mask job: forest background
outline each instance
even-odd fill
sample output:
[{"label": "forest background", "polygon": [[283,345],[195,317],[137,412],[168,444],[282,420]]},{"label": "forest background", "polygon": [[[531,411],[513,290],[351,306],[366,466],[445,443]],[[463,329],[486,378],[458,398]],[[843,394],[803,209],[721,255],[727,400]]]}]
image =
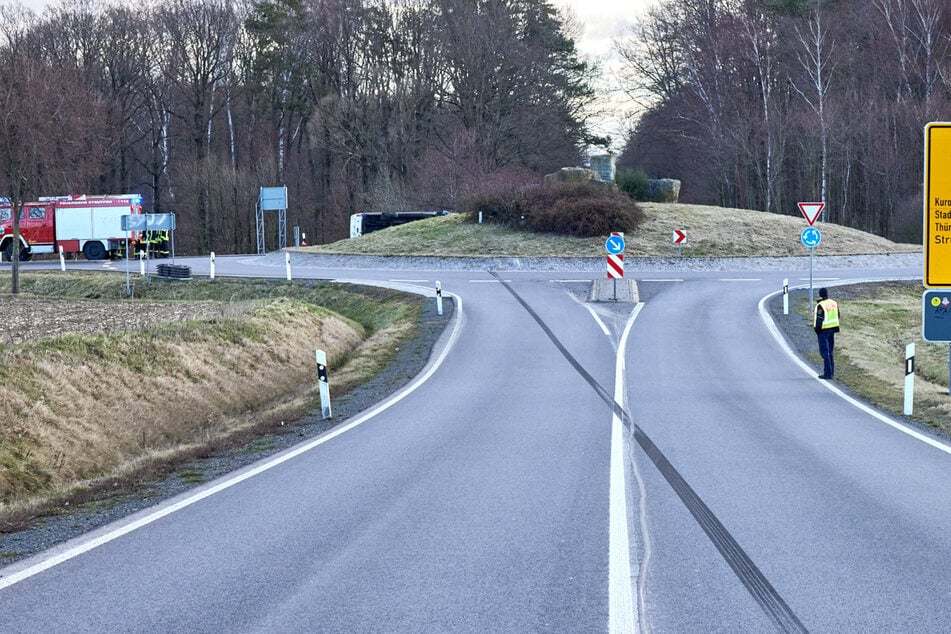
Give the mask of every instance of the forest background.
[{"label": "forest background", "polygon": [[624,99],[638,110],[622,140],[599,137],[588,126],[606,82],[600,68],[581,57],[576,44],[580,26],[547,0],[178,0],[134,4],[68,0],[36,13],[20,5],[0,5],[0,193],[18,201],[64,193],[141,193],[148,211],[177,213],[176,249],[181,253],[250,252],[256,247],[254,212],[259,186],[288,185],[288,225],[301,227],[312,244],[346,238],[348,217],[352,212],[456,208],[465,197],[537,183],[544,172],[582,163],[586,152],[623,146],[618,167],[682,180],[681,201],[795,214],[799,200],[826,200],[826,220],[912,243],[921,237],[922,128],[926,122],[951,117],[951,11],[942,0],[665,0],[638,14],[630,31],[617,42]]}]

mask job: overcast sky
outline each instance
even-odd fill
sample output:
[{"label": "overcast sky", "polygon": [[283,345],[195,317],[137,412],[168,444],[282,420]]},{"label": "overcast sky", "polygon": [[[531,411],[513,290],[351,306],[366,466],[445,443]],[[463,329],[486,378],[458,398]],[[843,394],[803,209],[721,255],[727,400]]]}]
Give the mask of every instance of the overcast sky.
[{"label": "overcast sky", "polygon": [[579,46],[584,53],[591,55],[604,55],[610,51],[613,40],[623,35],[647,4],[647,0],[554,0],[555,5],[569,8],[583,25],[584,31],[579,39]]}]

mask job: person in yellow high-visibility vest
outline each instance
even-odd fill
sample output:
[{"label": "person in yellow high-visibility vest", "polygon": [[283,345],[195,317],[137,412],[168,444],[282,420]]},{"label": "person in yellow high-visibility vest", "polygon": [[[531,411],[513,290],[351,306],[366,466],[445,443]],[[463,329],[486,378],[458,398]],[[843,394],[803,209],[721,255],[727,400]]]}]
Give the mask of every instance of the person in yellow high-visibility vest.
[{"label": "person in yellow high-visibility vest", "polygon": [[840,317],[838,305],[834,300],[828,298],[828,292],[826,288],[819,288],[819,294],[820,298],[815,307],[814,314],[814,329],[817,335],[820,354],[823,360],[823,373],[817,378],[826,379],[834,379],[834,341],[835,335],[840,329]]}]

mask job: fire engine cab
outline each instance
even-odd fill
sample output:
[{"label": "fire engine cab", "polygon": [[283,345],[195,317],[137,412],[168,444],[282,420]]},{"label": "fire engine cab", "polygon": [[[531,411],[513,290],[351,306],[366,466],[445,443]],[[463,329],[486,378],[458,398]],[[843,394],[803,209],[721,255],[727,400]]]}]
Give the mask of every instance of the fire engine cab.
[{"label": "fire engine cab", "polygon": [[[138,232],[131,232],[128,236],[121,228],[121,216],[142,213],[142,198],[134,193],[109,196],[89,196],[85,195],[52,197],[41,197],[36,202],[24,202],[20,218],[20,260],[28,260],[34,254],[47,254],[58,253],[61,247],[64,254],[82,254],[87,260],[99,260],[115,256],[125,247],[127,236],[130,242],[130,248],[134,248],[139,238]],[[0,204],[0,252],[8,262],[12,259],[13,247],[12,205],[4,199]]]}]

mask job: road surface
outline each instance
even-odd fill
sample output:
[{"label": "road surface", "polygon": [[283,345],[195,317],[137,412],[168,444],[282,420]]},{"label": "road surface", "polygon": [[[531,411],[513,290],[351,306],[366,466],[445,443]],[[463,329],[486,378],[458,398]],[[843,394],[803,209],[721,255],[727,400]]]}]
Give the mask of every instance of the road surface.
[{"label": "road surface", "polygon": [[[760,308],[761,298],[781,288],[783,277],[802,284],[803,271],[637,271],[641,304],[587,304],[582,296],[591,272],[328,270],[302,260],[294,265],[297,277],[356,279],[431,289],[437,279],[460,300],[457,318],[425,374],[397,399],[330,434],[56,550],[0,571],[0,631],[129,632],[498,631],[502,632],[941,631],[951,619],[951,553],[946,536],[951,514],[944,488],[951,477],[951,456],[944,442],[926,442],[851,401],[784,350]],[[217,274],[282,276],[284,264],[275,258],[218,258]],[[831,285],[853,279],[921,276],[917,270],[821,271],[818,282]],[[186,262],[199,274],[208,266],[196,258]]]}]

